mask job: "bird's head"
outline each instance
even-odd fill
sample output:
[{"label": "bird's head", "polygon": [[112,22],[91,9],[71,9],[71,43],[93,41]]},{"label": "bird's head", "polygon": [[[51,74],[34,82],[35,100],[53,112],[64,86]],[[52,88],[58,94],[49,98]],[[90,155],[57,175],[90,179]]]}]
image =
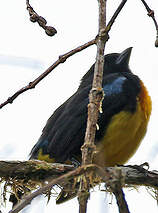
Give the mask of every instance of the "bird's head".
[{"label": "bird's head", "polygon": [[132,47],[130,47],[124,50],[124,51],[120,53],[116,53],[108,54],[104,56],[104,73],[105,75],[110,73],[123,72],[127,72],[131,71],[129,69],[129,61],[132,49]]},{"label": "bird's head", "polygon": [[[103,76],[105,76],[112,73],[127,72],[131,72],[129,68],[129,61],[132,49],[132,47],[130,47],[126,49],[122,52],[120,53],[114,53],[108,54],[104,56],[104,65]],[[92,84],[93,77],[94,73],[94,70],[95,64],[93,64],[89,71],[82,77],[80,87],[78,88],[84,87],[90,84]]]}]

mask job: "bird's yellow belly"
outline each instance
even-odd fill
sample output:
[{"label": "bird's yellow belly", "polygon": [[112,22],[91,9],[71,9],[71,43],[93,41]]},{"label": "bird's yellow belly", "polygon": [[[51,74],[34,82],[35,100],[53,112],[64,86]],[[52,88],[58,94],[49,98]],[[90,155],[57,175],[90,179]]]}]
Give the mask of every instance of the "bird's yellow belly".
[{"label": "bird's yellow belly", "polygon": [[119,164],[124,164],[135,152],[140,144],[140,143],[146,132],[147,124],[148,123],[148,119],[145,114],[141,107],[140,103],[138,102],[137,106],[137,110],[133,113],[126,111],[122,111],[116,115],[113,116],[111,121],[107,128],[106,133],[102,140],[99,142],[97,147],[98,153],[96,160],[100,162],[99,163],[105,166],[113,166]]}]

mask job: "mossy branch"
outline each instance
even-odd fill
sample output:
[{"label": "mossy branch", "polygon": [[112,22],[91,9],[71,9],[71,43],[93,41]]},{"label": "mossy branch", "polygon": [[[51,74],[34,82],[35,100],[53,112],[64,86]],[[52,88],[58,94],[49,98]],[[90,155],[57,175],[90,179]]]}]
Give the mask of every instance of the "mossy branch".
[{"label": "mossy branch", "polygon": [[[74,168],[73,166],[62,164],[52,164],[41,161],[32,161],[0,161],[0,179],[1,183],[5,183],[5,190],[8,186],[12,188],[12,192],[16,192],[16,186],[19,190],[19,185],[24,184],[22,185],[30,190],[30,194],[23,198],[23,200],[9,213],[15,213],[21,210],[27,205],[37,196],[48,191],[50,191],[55,184],[63,184],[65,188],[68,182],[70,188],[70,182],[72,183],[71,186],[73,191],[77,185],[73,185],[79,177],[86,172],[86,173],[91,175],[91,185],[93,186],[102,182],[104,182],[109,186],[110,186],[119,182],[121,183],[121,187],[125,187],[137,185],[138,186],[147,186],[158,190],[158,171],[150,171],[140,166],[133,165],[135,166],[127,165],[129,166],[108,167],[103,169],[96,165],[92,164],[88,165],[84,165],[78,168]],[[37,190],[32,193],[31,194],[31,190],[36,190]]]}]

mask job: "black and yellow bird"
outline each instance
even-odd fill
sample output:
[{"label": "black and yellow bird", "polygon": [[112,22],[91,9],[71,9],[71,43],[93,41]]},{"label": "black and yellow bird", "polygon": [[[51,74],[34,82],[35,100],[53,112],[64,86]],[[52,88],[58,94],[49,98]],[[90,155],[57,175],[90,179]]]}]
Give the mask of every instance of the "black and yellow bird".
[{"label": "black and yellow bird", "polygon": [[[96,132],[95,143],[97,148],[98,154],[95,156],[94,163],[98,163],[104,166],[114,166],[118,164],[123,164],[129,160],[137,149],[146,132],[151,112],[151,100],[146,88],[138,76],[134,75],[129,68],[129,61],[132,48],[130,47],[122,52],[109,54],[104,57],[105,62],[104,63],[103,80],[102,84],[105,95],[102,104],[102,113],[99,114],[98,123],[99,128]],[[83,76],[79,87],[75,94],[74,94],[54,112],[47,122],[42,134],[38,141],[33,148],[30,155],[30,159],[35,159],[44,160],[48,162],[71,163],[77,165],[81,162],[81,151],[80,149],[84,142],[87,119],[87,107],[89,100],[89,92],[92,86],[93,75],[94,71],[94,64],[87,73]],[[60,196],[57,203],[67,200],[69,195]]]}]

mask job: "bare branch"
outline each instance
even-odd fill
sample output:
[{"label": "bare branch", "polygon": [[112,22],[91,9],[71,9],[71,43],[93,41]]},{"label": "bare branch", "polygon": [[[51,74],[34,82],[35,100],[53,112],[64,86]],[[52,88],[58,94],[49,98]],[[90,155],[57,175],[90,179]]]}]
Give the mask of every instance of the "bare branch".
[{"label": "bare branch", "polygon": [[45,25],[47,24],[46,18],[45,20],[42,16],[40,16],[36,13],[31,5],[30,6],[29,0],[26,0],[27,9],[29,12],[30,17],[30,21],[35,23],[36,22],[38,23],[40,27],[42,27],[45,31],[45,33],[49,36],[54,36],[57,32],[57,31],[54,27]]},{"label": "bare branch", "polygon": [[127,1],[128,0],[122,0],[122,1],[116,10],[109,22],[106,28],[105,29],[106,32],[108,33],[109,32],[117,17],[121,11]]},{"label": "bare branch", "polygon": [[154,14],[154,10],[150,9],[150,8],[146,2],[145,0],[141,0],[147,11],[148,12],[148,16],[152,18],[153,19],[156,30],[157,35],[156,36],[155,47],[158,47],[158,25]]},{"label": "bare branch", "polygon": [[[96,147],[94,143],[95,139],[96,129],[98,117],[104,95],[102,88],[102,78],[103,74],[104,58],[104,53],[105,45],[108,39],[108,33],[110,30],[114,22],[127,0],[123,0],[112,17],[106,28],[106,0],[100,0],[98,1],[99,7],[99,31],[97,39],[97,53],[95,66],[94,71],[94,76],[92,86],[92,88],[89,95],[88,114],[87,125],[85,136],[85,141],[82,147],[81,146],[82,156],[82,165],[87,165],[92,163],[94,153],[96,152]],[[86,177],[86,173],[85,176],[81,179],[80,186],[80,190],[78,194],[79,206],[80,206],[79,211],[81,213],[85,213],[87,208],[87,203],[89,196],[90,180]],[[86,180],[86,184],[84,183]]]},{"label": "bare branch", "polygon": [[95,39],[92,40],[68,52],[63,55],[59,56],[59,59],[52,65],[43,73],[37,78],[33,81],[31,82],[26,86],[22,88],[15,93],[4,102],[1,104],[0,105],[0,109],[6,105],[8,104],[12,104],[15,99],[21,94],[28,90],[35,88],[36,85],[43,79],[54,69],[60,64],[65,62],[67,58],[68,58],[73,55],[81,51],[94,44],[95,44]]},{"label": "bare branch", "polygon": [[[94,144],[95,133],[94,133],[92,133],[93,131],[95,132],[96,128],[97,119],[102,99],[103,98],[102,85],[103,66],[104,62],[104,47],[109,37],[108,36],[109,31],[110,31],[112,26],[118,15],[121,11],[127,1],[128,0],[122,0],[122,1],[116,10],[114,14],[110,20],[106,28],[105,19],[105,11],[103,15],[103,11],[105,10],[105,6],[101,5],[102,1],[100,1],[100,12],[101,14],[99,18],[99,33],[97,37],[97,52],[95,68],[92,89],[90,93],[90,103],[88,106],[88,110],[92,104],[93,105],[91,113],[92,118],[89,118],[89,121],[87,121],[87,127],[85,139],[88,143],[92,140],[93,142],[92,149],[95,149]],[[89,152],[86,158],[91,158],[92,160],[91,155],[90,152]],[[86,160],[84,159],[82,159],[83,164],[86,164]],[[91,122],[95,119],[92,124],[91,123],[91,127],[88,127],[90,122]],[[96,115],[94,116],[95,111],[97,111]],[[88,137],[91,137],[91,134],[92,134],[92,138],[91,139]],[[90,111],[89,109],[88,114],[89,116]],[[90,129],[91,128],[93,129],[91,132]],[[96,108],[96,110],[93,109]],[[89,161],[90,163],[91,161],[91,160]]]},{"label": "bare branch", "polygon": [[[108,34],[103,33],[103,30],[106,25],[106,0],[98,0],[99,10],[99,30],[97,41],[97,50],[96,61],[94,71],[94,76],[91,90],[89,96],[88,112],[87,125],[85,136],[85,141],[82,147],[81,146],[82,154],[82,165],[85,165],[92,164],[93,156],[96,150],[96,147],[94,143],[95,139],[95,135],[97,122],[100,108],[102,100],[104,95],[102,89],[102,78],[103,74],[104,56],[104,51],[106,40],[106,35]],[[82,179],[81,177],[80,185],[80,189],[78,194],[79,208],[79,212],[82,213],[86,213],[87,209],[87,204],[89,196],[90,182],[90,180],[86,177],[86,173],[85,175]],[[85,183],[86,180],[86,185]]]}]

